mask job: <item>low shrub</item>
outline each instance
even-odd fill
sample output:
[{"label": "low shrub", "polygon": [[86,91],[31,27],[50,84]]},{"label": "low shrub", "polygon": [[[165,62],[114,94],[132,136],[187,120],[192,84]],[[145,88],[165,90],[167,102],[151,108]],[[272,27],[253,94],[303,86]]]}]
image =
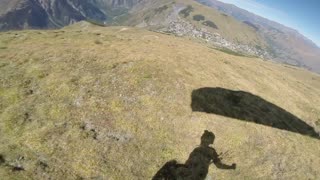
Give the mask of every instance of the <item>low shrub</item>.
[{"label": "low shrub", "polygon": [[165,5],[163,6],[155,9],[156,14],[157,13],[161,13],[169,8],[167,5]]},{"label": "low shrub", "polygon": [[181,11],[180,11],[179,15],[180,14],[185,18],[189,16],[190,14],[194,9],[191,5],[188,5],[187,8],[186,8]]},{"label": "low shrub", "polygon": [[193,20],[197,21],[201,21],[205,20],[205,16],[198,14],[193,16]]},{"label": "low shrub", "polygon": [[218,27],[214,22],[207,20],[208,21],[204,21],[202,24],[209,27],[213,28],[218,29]]}]

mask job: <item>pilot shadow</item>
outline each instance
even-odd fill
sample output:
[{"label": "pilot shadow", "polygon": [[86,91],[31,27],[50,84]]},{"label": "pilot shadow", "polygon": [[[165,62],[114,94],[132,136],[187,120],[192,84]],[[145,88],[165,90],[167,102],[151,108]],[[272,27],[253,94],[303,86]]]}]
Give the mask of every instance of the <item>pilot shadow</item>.
[{"label": "pilot shadow", "polygon": [[178,164],[176,160],[172,160],[164,164],[163,166],[156,174],[153,178],[153,180],[204,180],[208,173],[209,165],[214,164],[217,168],[224,169],[236,169],[236,164],[228,165],[222,163],[222,157],[217,153],[215,149],[209,146],[209,145],[214,143],[215,135],[211,132],[206,130],[201,137],[201,144],[191,152],[187,161],[183,164]]}]

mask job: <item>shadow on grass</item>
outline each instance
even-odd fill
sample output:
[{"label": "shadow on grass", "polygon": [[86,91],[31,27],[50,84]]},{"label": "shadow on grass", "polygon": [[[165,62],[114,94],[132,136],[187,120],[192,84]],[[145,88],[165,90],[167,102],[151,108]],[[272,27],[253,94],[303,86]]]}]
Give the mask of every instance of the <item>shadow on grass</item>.
[{"label": "shadow on grass", "polygon": [[192,111],[198,112],[202,112],[220,115],[233,118],[244,121],[251,122],[280,129],[309,136],[315,138],[320,139],[319,134],[309,125],[302,120],[292,114],[281,108],[265,100],[260,97],[247,92],[241,91],[234,91],[222,88],[212,88],[206,87],[192,91],[192,101],[191,105]]},{"label": "shadow on grass", "polygon": [[189,156],[188,160],[184,164],[180,164],[175,160],[171,160],[164,164],[162,168],[157,172],[153,178],[153,180],[204,180],[208,173],[209,165],[213,164],[220,169],[236,169],[236,164],[228,165],[222,163],[222,159],[221,155],[218,155],[215,149],[209,146],[214,143],[215,136],[212,132],[205,130],[201,137],[201,141],[200,145],[193,150]]}]

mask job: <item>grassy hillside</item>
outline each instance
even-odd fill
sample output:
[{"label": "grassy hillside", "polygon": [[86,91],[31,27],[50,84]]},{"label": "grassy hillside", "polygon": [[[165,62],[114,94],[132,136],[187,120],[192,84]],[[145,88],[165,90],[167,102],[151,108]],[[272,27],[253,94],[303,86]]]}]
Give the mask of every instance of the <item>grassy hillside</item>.
[{"label": "grassy hillside", "polygon": [[[177,0],[177,3],[180,3],[192,6],[193,8],[189,16],[185,17],[187,19],[198,28],[204,28],[208,29],[212,33],[216,32],[222,35],[223,37],[232,42],[237,42],[243,44],[256,45],[264,47],[265,46],[264,42],[261,37],[257,34],[254,28],[252,28],[230,16],[221,13],[215,9],[205,6],[196,2],[192,0]],[[206,19],[203,21],[196,21],[192,18],[197,15],[203,15]],[[204,24],[207,20],[216,24],[217,28],[211,28]]]},{"label": "grassy hillside", "polygon": [[[215,148],[219,152],[229,152],[222,161],[228,164],[237,163],[237,169],[233,171],[220,170],[211,165],[207,179],[318,179],[320,175],[320,143],[319,139],[308,136],[309,132],[293,131],[300,128],[287,121],[284,130],[275,125],[251,122],[239,114],[228,115],[227,113],[242,112],[239,108],[248,109],[255,109],[257,114],[261,111],[271,112],[268,117],[276,121],[278,116],[287,115],[320,131],[320,76],[295,67],[263,61],[259,59],[229,55],[189,40],[143,30],[125,27],[101,27],[80,23],[60,30],[44,31],[21,31],[0,33],[0,178],[5,179],[94,179],[150,179],[166,161],[176,159],[183,164],[193,149],[199,145],[201,135],[205,129],[214,132],[216,136]],[[230,107],[238,110],[231,112],[227,105],[219,113],[198,111],[192,106],[194,102],[193,93],[205,87],[221,90],[228,93],[242,91],[242,98],[231,98]],[[250,102],[250,108],[241,107],[246,104],[241,102]],[[210,93],[218,98],[224,98],[223,92],[220,96]],[[240,106],[231,105],[240,103]]]},{"label": "grassy hillside", "polygon": [[[202,5],[195,1],[191,0],[162,0],[160,1],[152,0],[139,4],[131,10],[130,14],[126,16],[122,16],[115,18],[117,19],[116,24],[125,24],[133,26],[138,25],[140,27],[142,22],[148,23],[148,29],[160,29],[164,26],[168,26],[169,23],[174,21],[176,15],[180,10],[179,17],[188,22],[192,25],[199,29],[206,29],[207,32],[214,33],[218,33],[230,42],[238,43],[243,44],[265,48],[266,44],[263,40],[257,33],[254,29],[230,16],[221,13],[215,9]],[[204,20],[195,20],[194,17],[198,15],[204,16]],[[216,27],[209,26],[213,23]]]}]

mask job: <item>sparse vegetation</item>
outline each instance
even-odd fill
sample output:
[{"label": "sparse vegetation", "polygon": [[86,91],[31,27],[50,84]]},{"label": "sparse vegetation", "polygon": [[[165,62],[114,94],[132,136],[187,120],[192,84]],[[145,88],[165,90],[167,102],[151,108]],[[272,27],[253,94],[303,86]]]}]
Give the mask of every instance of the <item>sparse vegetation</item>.
[{"label": "sparse vegetation", "polygon": [[180,14],[185,18],[189,16],[192,11],[193,13],[194,8],[190,5],[189,4],[186,8],[181,11],[180,11],[179,15]]},{"label": "sparse vegetation", "polygon": [[205,20],[205,16],[198,14],[193,16],[193,20],[197,21],[201,21]]},{"label": "sparse vegetation", "polygon": [[256,44],[255,48],[262,51],[263,49],[261,46],[257,45]]},{"label": "sparse vegetation", "polygon": [[217,25],[213,22],[209,20],[207,20],[202,23],[202,24],[209,27],[216,29],[218,29]]},{"label": "sparse vegetation", "polygon": [[223,48],[217,48],[217,50],[218,50],[225,53],[236,56],[240,56],[244,57],[247,56],[241,53],[236,52],[229,49]]},{"label": "sparse vegetation", "polygon": [[161,14],[159,13],[161,13],[169,8],[168,5],[165,5],[161,7],[155,9],[155,13]]},{"label": "sparse vegetation", "polygon": [[99,40],[95,40],[94,43],[99,45],[104,44]]},{"label": "sparse vegetation", "polygon": [[102,27],[106,27],[106,25],[102,22],[101,22],[94,20],[90,19],[87,19],[86,21],[94,25],[101,26]]},{"label": "sparse vegetation", "polygon": [[148,79],[152,78],[152,74],[146,74],[145,73],[144,78]]},{"label": "sparse vegetation", "polygon": [[144,21],[149,21],[150,20],[150,16],[146,16],[144,19]]},{"label": "sparse vegetation", "polygon": [[260,29],[255,25],[252,23],[248,21],[244,21],[243,23],[251,27],[257,31]]}]

